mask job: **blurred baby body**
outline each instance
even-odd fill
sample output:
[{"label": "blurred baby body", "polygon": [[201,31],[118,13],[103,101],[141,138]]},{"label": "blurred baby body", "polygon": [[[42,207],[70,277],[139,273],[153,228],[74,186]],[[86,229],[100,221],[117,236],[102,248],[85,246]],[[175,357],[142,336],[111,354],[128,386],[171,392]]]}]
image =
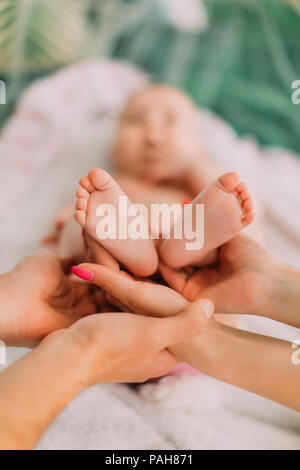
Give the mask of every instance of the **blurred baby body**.
[{"label": "blurred baby body", "polygon": [[[214,179],[221,173],[201,148],[196,119],[196,108],[190,99],[177,89],[162,85],[151,86],[135,95],[130,99],[120,117],[118,129],[111,149],[111,163],[115,172],[114,178],[132,202],[145,204],[150,214],[151,204],[165,203],[170,205],[176,203],[181,204],[185,201],[192,199]],[[73,216],[73,206],[66,210],[64,209],[57,219],[55,231],[59,232],[58,240],[58,251],[61,256],[80,256],[83,246],[81,230],[71,220]]]},{"label": "blurred baby body", "polygon": [[220,171],[207,156],[201,147],[197,122],[196,108],[190,99],[184,94],[178,90],[167,86],[157,85],[148,88],[132,97],[121,115],[118,130],[112,149],[112,161],[114,169],[123,175],[129,175],[135,178],[140,182],[156,185],[174,186],[186,191],[190,195],[194,197],[214,179],[220,175]]}]

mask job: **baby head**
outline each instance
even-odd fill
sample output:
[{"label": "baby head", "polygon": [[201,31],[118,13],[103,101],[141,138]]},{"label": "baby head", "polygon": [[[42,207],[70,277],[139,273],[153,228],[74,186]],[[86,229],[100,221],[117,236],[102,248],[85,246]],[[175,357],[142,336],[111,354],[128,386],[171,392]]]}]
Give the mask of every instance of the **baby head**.
[{"label": "baby head", "polygon": [[112,153],[113,162],[117,170],[151,181],[156,181],[168,178],[168,174],[182,171],[184,164],[191,158],[191,154],[195,152],[195,147],[197,142],[196,119],[196,109],[189,97],[177,89],[163,85],[155,85],[149,87],[133,96],[127,104],[121,116],[120,123]]}]

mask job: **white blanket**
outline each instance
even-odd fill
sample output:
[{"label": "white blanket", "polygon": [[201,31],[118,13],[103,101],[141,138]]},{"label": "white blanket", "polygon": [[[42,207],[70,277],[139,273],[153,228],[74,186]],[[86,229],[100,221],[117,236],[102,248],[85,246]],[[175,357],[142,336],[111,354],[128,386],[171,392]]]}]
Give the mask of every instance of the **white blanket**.
[{"label": "white blanket", "polygon": [[[55,213],[72,195],[79,178],[93,166],[107,166],[106,156],[115,128],[117,111],[132,92],[145,85],[146,77],[134,68],[117,62],[93,61],[70,67],[31,86],[24,95],[16,112],[5,128],[0,139],[0,185],[1,189],[0,208],[1,225],[0,236],[0,272],[8,270],[22,257],[37,248],[39,237],[45,233]],[[38,447],[42,449],[287,449],[300,449],[300,419],[297,413],[262,398],[201,375],[195,378],[165,378],[158,383],[147,384],[134,388],[123,385],[93,387],[78,396],[56,420],[45,434]],[[204,145],[215,160],[227,170],[237,170],[254,188],[266,206],[266,245],[278,255],[300,267],[300,221],[297,217],[300,206],[299,184],[300,180],[300,160],[287,151],[278,149],[260,149],[253,139],[239,139],[234,132],[224,121],[205,110],[199,110],[199,127]],[[242,327],[292,340],[300,338],[298,330],[261,318],[242,317]],[[24,350],[11,349],[8,353],[9,363],[22,354]]]}]

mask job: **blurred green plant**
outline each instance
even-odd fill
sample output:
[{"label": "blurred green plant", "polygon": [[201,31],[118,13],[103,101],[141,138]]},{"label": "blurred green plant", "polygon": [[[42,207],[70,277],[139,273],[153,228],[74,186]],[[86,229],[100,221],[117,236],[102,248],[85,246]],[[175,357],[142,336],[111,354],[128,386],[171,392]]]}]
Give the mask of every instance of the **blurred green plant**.
[{"label": "blurred green plant", "polygon": [[12,110],[23,88],[33,80],[49,73],[66,64],[94,56],[101,57],[110,55],[110,51],[114,46],[114,42],[124,30],[133,26],[136,22],[146,16],[153,0],[142,0],[131,2],[120,0],[0,0],[0,76],[7,84],[7,106],[0,108],[0,125]]},{"label": "blurred green plant", "polygon": [[82,0],[0,0],[0,78],[7,83],[7,105],[0,108],[0,125],[11,112],[23,88],[34,79],[46,74],[63,65],[77,60],[83,51],[86,34],[86,25]]},{"label": "blurred green plant", "polygon": [[83,13],[83,3],[79,0],[30,0],[0,0],[0,69],[2,73],[14,73],[49,69],[76,60],[81,53],[85,32],[85,23]]},{"label": "blurred green plant", "polygon": [[7,82],[8,105],[0,107],[3,119],[9,115],[22,89],[35,78],[49,73],[64,65],[84,58],[97,57],[112,57],[125,60],[136,65],[150,74],[153,79],[175,85],[186,91],[198,104],[212,109],[231,123],[240,134],[253,134],[261,143],[280,145],[300,151],[299,107],[291,104],[291,82],[300,78],[300,15],[299,0],[82,0],[0,0],[0,78]]}]

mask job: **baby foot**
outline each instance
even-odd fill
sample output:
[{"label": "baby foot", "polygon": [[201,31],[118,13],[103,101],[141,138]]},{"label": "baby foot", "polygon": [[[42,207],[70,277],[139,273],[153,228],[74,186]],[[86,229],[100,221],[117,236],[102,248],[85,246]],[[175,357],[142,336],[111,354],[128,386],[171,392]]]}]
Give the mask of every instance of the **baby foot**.
[{"label": "baby foot", "polygon": [[[113,256],[131,272],[137,276],[150,276],[157,269],[158,259],[154,244],[150,238],[146,239],[139,239],[135,240],[130,238],[122,239],[118,238],[119,196],[127,197],[111,176],[103,170],[98,168],[93,168],[88,175],[80,179],[80,185],[76,192],[77,198],[75,216],[75,220],[84,228],[86,235],[94,241],[91,246],[97,260],[97,250],[99,250],[99,259],[103,254],[103,248]],[[104,203],[113,205],[116,211],[116,225],[117,227],[115,239],[108,238],[99,240],[96,230],[99,218],[96,214],[97,207]],[[128,208],[132,204],[127,198]]]},{"label": "baby foot", "polygon": [[178,268],[192,264],[197,264],[206,257],[209,253],[225,243],[232,238],[245,227],[249,225],[254,219],[253,203],[247,188],[244,183],[239,182],[239,176],[235,173],[227,173],[220,177],[204,189],[194,200],[190,206],[189,212],[194,215],[196,204],[204,204],[204,246],[199,250],[186,250],[185,244],[190,241],[185,238],[164,240],[160,247],[160,256],[163,262],[173,268]]}]

